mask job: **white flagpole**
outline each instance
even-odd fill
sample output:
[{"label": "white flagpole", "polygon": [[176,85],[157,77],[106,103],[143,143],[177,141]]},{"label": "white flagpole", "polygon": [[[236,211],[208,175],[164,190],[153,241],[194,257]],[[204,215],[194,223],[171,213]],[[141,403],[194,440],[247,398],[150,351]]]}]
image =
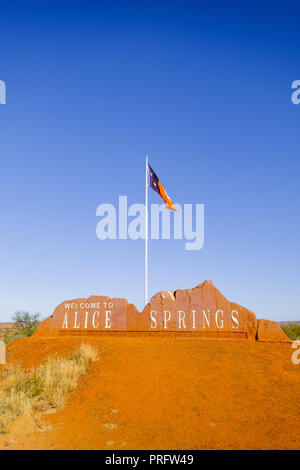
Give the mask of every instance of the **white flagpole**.
[{"label": "white flagpole", "polygon": [[147,305],[148,301],[148,185],[149,187],[148,180],[148,156],[146,156],[146,175],[145,196],[145,305]]}]

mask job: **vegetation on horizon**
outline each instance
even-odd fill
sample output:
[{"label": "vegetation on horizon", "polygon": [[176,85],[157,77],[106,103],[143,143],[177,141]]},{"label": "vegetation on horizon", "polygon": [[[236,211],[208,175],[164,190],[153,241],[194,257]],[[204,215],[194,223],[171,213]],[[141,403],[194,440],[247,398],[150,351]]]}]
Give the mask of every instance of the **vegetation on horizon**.
[{"label": "vegetation on horizon", "polygon": [[300,325],[296,324],[290,324],[288,325],[281,325],[281,327],[284,332],[291,340],[295,340],[300,339]]},{"label": "vegetation on horizon", "polygon": [[36,330],[39,323],[39,313],[30,314],[29,312],[16,311],[12,319],[14,323],[12,327],[5,332],[4,337],[4,342],[7,344],[17,339],[26,337],[30,337]]},{"label": "vegetation on horizon", "polygon": [[43,363],[35,369],[28,370],[24,370],[18,365],[10,365],[2,372],[0,380],[1,385],[0,392],[0,433],[5,434],[10,430],[14,421],[22,416],[27,416],[33,424],[38,424],[39,413],[52,409],[62,407],[68,394],[76,388],[79,379],[86,371],[89,364],[98,360],[98,352],[96,348],[88,344],[82,343],[78,350],[76,350],[70,358],[59,358],[55,356],[51,356]]}]

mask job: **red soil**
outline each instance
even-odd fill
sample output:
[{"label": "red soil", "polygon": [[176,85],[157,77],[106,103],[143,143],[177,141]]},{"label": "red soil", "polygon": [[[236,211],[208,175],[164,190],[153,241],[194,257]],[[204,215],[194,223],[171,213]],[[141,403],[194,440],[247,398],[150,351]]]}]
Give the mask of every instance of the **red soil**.
[{"label": "red soil", "polygon": [[79,387],[70,396],[63,410],[51,415],[44,415],[43,420],[51,423],[52,428],[43,432],[32,432],[27,436],[10,435],[0,439],[1,447],[20,449],[223,449],[300,449],[300,366],[293,365],[291,361],[292,345],[284,343],[266,343],[242,341],[141,337],[101,337],[30,338],[13,342],[8,349],[8,359],[12,362],[19,362],[25,367],[35,366],[50,354],[68,355],[84,341],[98,346],[101,360],[91,365],[87,373],[80,381]]}]

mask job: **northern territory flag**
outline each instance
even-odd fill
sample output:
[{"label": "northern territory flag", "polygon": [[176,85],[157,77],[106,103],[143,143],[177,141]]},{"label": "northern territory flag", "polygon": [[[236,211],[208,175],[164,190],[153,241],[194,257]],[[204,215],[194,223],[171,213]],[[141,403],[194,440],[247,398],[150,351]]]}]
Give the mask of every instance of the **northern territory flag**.
[{"label": "northern territory flag", "polygon": [[148,162],[149,180],[149,186],[161,196],[165,203],[167,209],[177,211],[177,209],[172,201],[168,196],[165,190],[157,176],[151,167]]}]

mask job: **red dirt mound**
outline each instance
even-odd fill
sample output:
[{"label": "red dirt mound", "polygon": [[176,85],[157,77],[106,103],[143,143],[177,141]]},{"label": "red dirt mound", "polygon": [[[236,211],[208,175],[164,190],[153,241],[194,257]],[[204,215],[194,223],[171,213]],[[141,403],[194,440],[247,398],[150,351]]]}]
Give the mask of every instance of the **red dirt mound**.
[{"label": "red dirt mound", "polygon": [[20,449],[240,449],[300,449],[300,366],[293,365],[291,361],[292,345],[285,343],[249,342],[245,341],[161,338],[149,337],[103,337],[30,338],[12,342],[7,349],[9,362],[20,362],[25,367],[35,366],[51,354],[68,355],[84,341],[99,347],[100,361],[91,365],[87,373],[80,381],[79,387],[72,393],[64,409],[54,414],[44,416],[43,420],[52,424],[52,428],[43,432],[34,432],[25,437],[10,435],[0,439],[1,447]]}]

